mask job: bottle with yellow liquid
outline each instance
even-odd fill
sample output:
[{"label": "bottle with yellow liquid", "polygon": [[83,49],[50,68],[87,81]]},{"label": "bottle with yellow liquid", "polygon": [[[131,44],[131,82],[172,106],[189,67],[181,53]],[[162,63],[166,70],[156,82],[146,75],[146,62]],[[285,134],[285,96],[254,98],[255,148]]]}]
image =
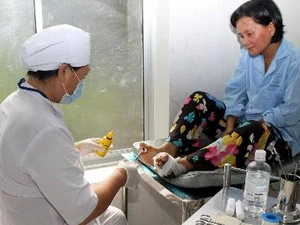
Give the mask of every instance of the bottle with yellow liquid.
[{"label": "bottle with yellow liquid", "polygon": [[100,157],[104,157],[110,149],[111,145],[112,145],[113,135],[114,135],[113,131],[110,131],[106,136],[102,137],[102,138],[99,144],[103,150],[99,151],[101,150],[96,150],[95,153]]}]

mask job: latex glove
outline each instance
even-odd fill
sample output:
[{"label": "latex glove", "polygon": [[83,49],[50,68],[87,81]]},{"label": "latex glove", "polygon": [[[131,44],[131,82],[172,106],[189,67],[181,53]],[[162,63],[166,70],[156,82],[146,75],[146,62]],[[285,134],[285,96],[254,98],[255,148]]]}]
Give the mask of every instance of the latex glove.
[{"label": "latex glove", "polygon": [[[153,163],[158,174],[162,177],[166,177],[171,175],[176,176],[177,176],[188,171],[187,170],[182,164],[178,163],[176,159],[174,158],[169,154],[165,152],[161,152],[163,153],[158,153],[157,155],[153,157]],[[157,164],[159,163],[161,164],[164,160],[164,164],[161,166]],[[166,155],[167,157],[166,161],[165,162]]]},{"label": "latex glove", "polygon": [[127,163],[123,161],[120,161],[117,167],[125,170],[127,175],[127,179],[125,184],[124,187],[131,189],[137,189],[138,185],[140,181],[140,176],[137,169],[137,165],[132,163]]},{"label": "latex glove", "polygon": [[102,139],[100,138],[88,138],[90,139],[85,139],[81,141],[75,143],[75,145],[77,149],[80,153],[81,157],[82,155],[83,157],[93,153],[95,153],[96,150],[100,151],[104,151],[103,150],[99,144],[99,142],[100,144]]}]

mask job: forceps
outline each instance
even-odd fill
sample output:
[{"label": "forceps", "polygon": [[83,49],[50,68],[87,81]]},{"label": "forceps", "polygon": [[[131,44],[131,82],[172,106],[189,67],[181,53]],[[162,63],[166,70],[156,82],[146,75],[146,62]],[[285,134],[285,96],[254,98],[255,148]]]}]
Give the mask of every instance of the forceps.
[{"label": "forceps", "polygon": [[139,159],[141,154],[144,153],[148,152],[147,151],[147,149],[146,148],[142,148],[138,153],[138,154],[134,160],[135,161]]},{"label": "forceps", "polygon": [[223,225],[225,224],[219,223],[212,221],[212,218],[208,215],[203,214],[203,215],[200,216],[200,220],[196,221],[195,225]]}]

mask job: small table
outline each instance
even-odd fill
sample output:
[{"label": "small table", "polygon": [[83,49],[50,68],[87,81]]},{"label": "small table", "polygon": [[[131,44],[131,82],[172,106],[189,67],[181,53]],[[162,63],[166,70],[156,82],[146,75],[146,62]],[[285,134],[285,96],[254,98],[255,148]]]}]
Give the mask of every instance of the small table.
[{"label": "small table", "polygon": [[[204,214],[208,215],[212,217],[216,215],[217,215],[218,212],[225,212],[227,201],[229,197],[233,198],[237,200],[242,200],[243,198],[243,190],[241,189],[236,188],[232,187],[226,187],[221,190],[213,197],[202,207],[197,211],[188,219],[181,225],[195,225],[196,221],[199,220],[201,215]],[[248,218],[246,217],[244,222],[255,225],[261,224],[261,219],[259,218],[256,219],[252,218]],[[274,205],[276,204],[276,198],[270,197],[268,199],[267,207],[267,211]]]}]

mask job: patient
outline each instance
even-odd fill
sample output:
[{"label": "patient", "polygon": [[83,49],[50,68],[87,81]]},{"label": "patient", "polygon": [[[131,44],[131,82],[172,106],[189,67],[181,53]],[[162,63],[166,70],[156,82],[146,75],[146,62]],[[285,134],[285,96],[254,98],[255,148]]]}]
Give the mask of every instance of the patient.
[{"label": "patient", "polygon": [[[163,176],[177,176],[190,170],[212,170],[223,167],[225,163],[229,163],[233,166],[244,168],[252,160],[257,149],[266,149],[270,141],[276,141],[275,146],[280,155],[281,160],[289,160],[299,152],[300,146],[300,51],[283,37],[284,33],[281,12],[275,3],[271,0],[252,0],[245,3],[235,10],[230,19],[231,24],[235,29],[243,48],[236,68],[225,89],[224,102],[207,93],[198,91],[190,95],[184,103],[170,130],[169,136],[164,144],[157,148],[148,145],[144,142],[140,143],[140,148],[147,148],[147,153],[141,155],[142,160],[149,164],[154,164]],[[201,137],[203,133],[213,141],[210,145],[201,148]],[[267,163],[275,163],[275,157],[267,150]],[[167,163],[169,168],[165,168]]]}]

